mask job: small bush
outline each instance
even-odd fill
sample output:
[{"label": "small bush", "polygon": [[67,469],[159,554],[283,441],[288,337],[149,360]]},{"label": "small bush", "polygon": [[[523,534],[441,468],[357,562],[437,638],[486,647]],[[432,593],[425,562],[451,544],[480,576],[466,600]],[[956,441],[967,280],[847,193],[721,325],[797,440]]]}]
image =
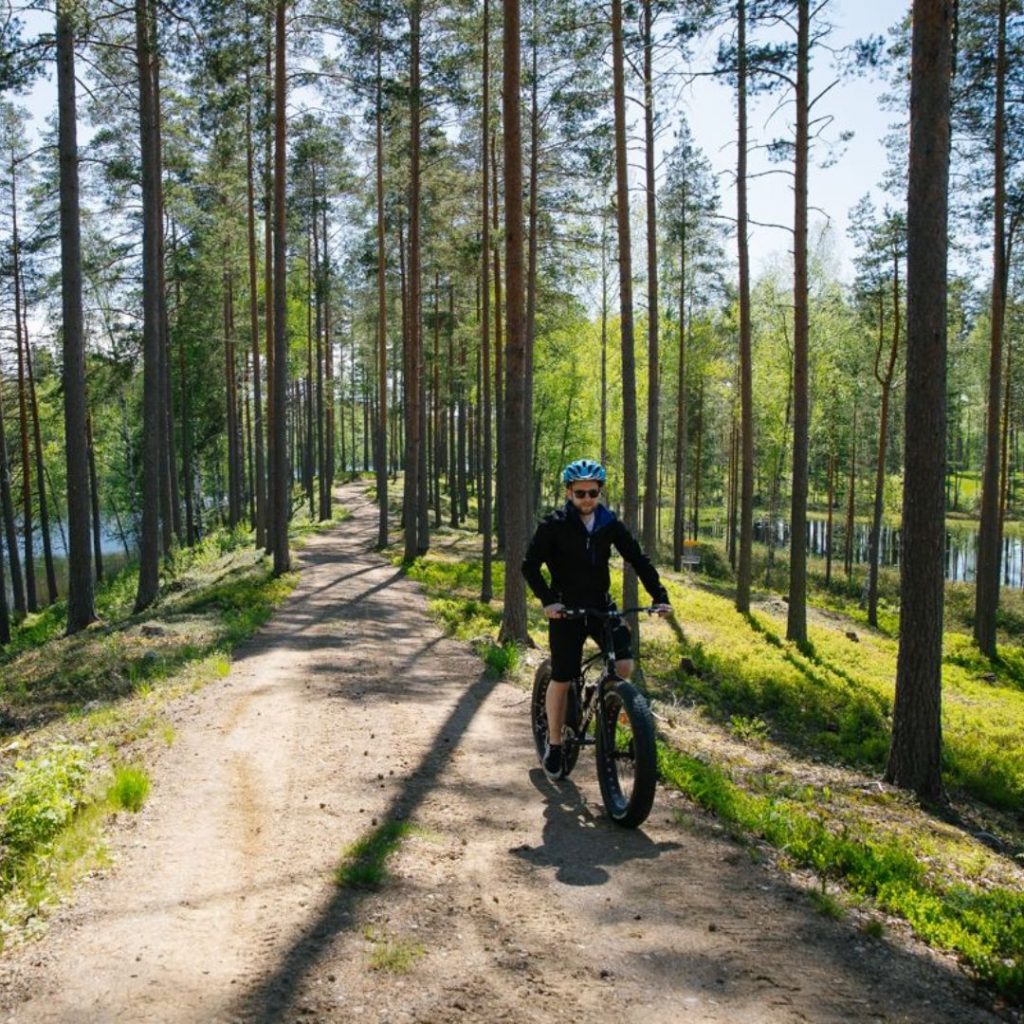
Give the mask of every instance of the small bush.
[{"label": "small bush", "polygon": [[20,864],[49,845],[67,825],[85,800],[84,788],[88,773],[88,754],[82,748],[67,744],[56,744],[35,760],[17,763],[13,777],[0,793],[0,850],[3,854],[0,874],[6,886],[16,877]]},{"label": "small bush", "polygon": [[150,787],[150,780],[145,770],[141,767],[121,766],[116,769],[114,782],[108,792],[108,798],[115,807],[137,813],[143,805],[149,793]]},{"label": "small bush", "polygon": [[483,651],[483,658],[489,673],[495,677],[499,677],[514,673],[520,662],[522,653],[520,648],[515,642],[508,642],[502,645],[488,642]]}]

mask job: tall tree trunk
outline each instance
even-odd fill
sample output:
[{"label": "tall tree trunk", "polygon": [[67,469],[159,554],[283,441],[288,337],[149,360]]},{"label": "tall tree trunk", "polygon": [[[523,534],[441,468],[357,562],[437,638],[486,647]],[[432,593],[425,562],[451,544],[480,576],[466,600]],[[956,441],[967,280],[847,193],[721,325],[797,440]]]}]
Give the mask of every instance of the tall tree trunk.
[{"label": "tall tree trunk", "polygon": [[[638,474],[636,384],[632,280],[631,242],[626,133],[624,55],[622,16],[622,0],[612,0],[612,25],[615,159],[620,293],[623,470],[623,522],[635,536],[638,523]],[[637,576],[630,566],[626,566],[623,576],[623,607],[635,607],[638,599]],[[634,633],[638,626],[634,616]]]},{"label": "tall tree trunk", "polygon": [[[252,363],[254,450],[255,544],[258,549],[265,548],[267,540],[267,496],[262,389],[260,359],[260,331],[258,303],[255,192],[255,160],[252,118],[251,76],[247,68],[246,131],[247,214],[247,231],[250,347]],[[269,294],[265,300],[269,306]]]},{"label": "tall tree trunk", "polygon": [[652,561],[657,559],[658,495],[659,411],[660,398],[658,274],[655,146],[653,78],[653,19],[652,0],[643,0],[644,98],[647,243],[648,323],[648,399],[643,523],[643,545]]},{"label": "tall tree trunk", "polygon": [[499,635],[500,642],[528,642],[525,581],[520,569],[527,545],[527,461],[528,441],[525,428],[526,350],[525,312],[522,153],[520,110],[520,13],[518,0],[504,0],[504,11],[502,108],[504,133],[505,206],[506,322],[505,450],[504,469],[510,484],[502,491],[505,510],[505,578],[503,615]]},{"label": "tall tree trunk", "polygon": [[226,265],[223,275],[223,323],[225,382],[224,396],[227,434],[228,488],[228,524],[231,529],[237,526],[241,518],[241,461],[239,453],[239,425],[237,419],[237,392],[234,323],[233,277],[230,269]]},{"label": "tall tree trunk", "polygon": [[791,503],[791,526],[787,639],[800,644],[806,643],[806,568],[809,423],[808,367],[809,315],[808,294],[807,205],[809,129],[809,45],[810,0],[797,0],[797,42],[796,123],[794,182],[794,336],[793,463]]},{"label": "tall tree trunk", "polygon": [[28,410],[28,388],[25,351],[27,343],[23,327],[23,299],[21,288],[20,254],[17,213],[17,168],[13,148],[10,165],[11,183],[12,244],[14,293],[15,339],[18,368],[19,424],[22,474],[22,506],[26,596],[28,612],[38,612],[35,568],[32,487],[32,472],[30,456]]},{"label": "tall tree trunk", "polygon": [[11,641],[10,617],[7,599],[4,562],[3,544],[0,540],[0,647],[7,644]]},{"label": "tall tree trunk", "polygon": [[[316,387],[317,409],[316,431],[317,459],[319,468],[318,495],[319,499],[318,520],[324,521],[330,518],[329,501],[329,475],[326,463],[326,421],[324,367],[324,351],[323,328],[325,295],[324,275],[319,248],[320,238],[314,203],[313,230],[315,279],[316,333]],[[326,189],[322,201],[327,204]],[[322,241],[326,251],[326,235]]]},{"label": "tall tree trunk", "polygon": [[1012,402],[1012,336],[1006,336],[1006,359],[1005,363],[1001,446],[1001,469],[999,510],[1000,524],[1000,536],[1003,536],[1003,528],[1009,508],[1011,470],[1009,456],[1010,424],[1013,411]]},{"label": "tall tree trunk", "polygon": [[490,15],[489,0],[483,0],[482,108],[481,119],[481,291],[480,344],[481,353],[482,491],[479,501],[482,539],[482,568],[481,601],[488,602],[493,598],[493,536],[492,475],[493,457],[490,340],[490,224],[488,212],[490,190],[488,148],[490,133]]},{"label": "tall tree trunk", "polygon": [[[324,241],[323,272],[323,327],[324,325],[326,407],[325,412],[325,477],[326,519],[331,519],[333,515],[334,485],[335,479],[335,421],[334,348],[332,338],[332,318],[331,313],[332,279],[330,256],[328,240],[327,204],[325,200],[322,212],[322,237]],[[370,438],[370,431],[368,427],[364,437]],[[364,469],[369,472],[368,462]]]},{"label": "tall tree trunk", "polygon": [[56,14],[60,184],[62,321],[64,407],[67,480],[69,552],[68,634],[76,633],[95,620],[95,614],[89,531],[89,496],[86,430],[85,344],[83,323],[78,164],[74,56],[75,5],[69,0],[58,0]]},{"label": "tall tree trunk", "polygon": [[143,499],[139,578],[135,604],[136,612],[145,609],[157,598],[159,583],[161,476],[161,415],[162,396],[159,306],[158,297],[159,280],[157,235],[159,230],[156,196],[158,186],[155,147],[155,110],[152,73],[154,38],[154,26],[150,23],[148,0],[136,0],[135,8],[139,90],[140,147],[142,158],[143,240],[143,350],[144,354],[143,395]]},{"label": "tall tree trunk", "polygon": [[673,566],[676,572],[681,571],[686,525],[686,506],[685,481],[688,440],[688,420],[686,374],[686,354],[687,346],[685,305],[687,260],[686,255],[686,224],[684,211],[681,228],[680,253],[679,336],[679,345],[677,387],[675,478],[674,489]]},{"label": "tall tree trunk", "polygon": [[407,346],[404,387],[405,391],[406,432],[405,487],[404,500],[405,558],[408,562],[420,554],[420,468],[423,440],[421,431],[422,367],[420,332],[421,286],[420,213],[420,104],[420,24],[421,12],[419,0],[410,0],[410,132],[409,269],[406,333]]},{"label": "tall tree trunk", "polygon": [[387,311],[385,229],[383,161],[383,83],[382,70],[383,24],[381,0],[377,0],[376,75],[375,102],[375,154],[377,237],[377,331],[378,399],[376,431],[376,480],[378,507],[378,546],[383,549],[388,543],[388,487],[387,442],[388,406]]},{"label": "tall tree trunk", "polygon": [[855,394],[852,421],[850,462],[848,486],[846,524],[844,547],[844,570],[848,581],[852,576],[855,517],[856,466],[857,456],[857,416],[858,410],[857,399]]},{"label": "tall tree trunk", "polygon": [[609,307],[608,264],[608,213],[607,209],[602,212],[601,261],[601,364],[600,387],[600,463],[606,466],[608,458],[608,314]]},{"label": "tall tree trunk", "polygon": [[693,497],[691,538],[697,541],[699,534],[699,518],[702,478],[704,429],[704,381],[701,380],[698,395],[696,430],[697,430],[695,459],[693,477]]},{"label": "tall tree trunk", "polygon": [[276,331],[275,321],[276,291],[274,229],[276,214],[274,207],[274,157],[275,125],[274,110],[276,87],[276,78],[274,70],[274,32],[276,20],[276,4],[267,3],[265,10],[265,79],[264,112],[265,122],[263,183],[264,205],[264,276],[267,397],[267,539],[266,554],[274,555],[277,535],[275,522],[277,497],[274,485],[274,475],[278,464],[274,452],[277,435],[275,411],[276,390],[274,369],[275,365]]},{"label": "tall tree trunk", "polygon": [[990,323],[990,357],[985,459],[982,481],[981,516],[978,543],[974,636],[981,652],[992,658],[996,657],[996,614],[999,602],[1001,537],[999,503],[1002,352],[1006,302],[1005,293],[1007,277],[1005,223],[1005,96],[1007,67],[1006,44],[1007,0],[999,0],[994,127],[993,221],[994,227]]},{"label": "tall tree trunk", "polygon": [[950,81],[952,69],[953,0],[913,0],[909,176],[907,211],[907,346],[906,427],[901,576],[901,626],[891,744],[885,779],[928,800],[941,799],[941,678],[944,591],[946,406],[948,198],[950,135]]},{"label": "tall tree trunk", "polygon": [[869,542],[868,623],[877,628],[878,581],[881,527],[884,499],[885,469],[888,439],[890,397],[900,340],[901,314],[901,303],[898,266],[898,259],[894,253],[893,304],[893,330],[888,362],[884,371],[880,370],[884,321],[880,304],[879,340],[876,351],[875,376],[881,388],[875,489],[872,524]]},{"label": "tall tree trunk", "polygon": [[2,395],[2,387],[0,387],[0,504],[2,508],[3,528],[10,560],[13,604],[15,618],[19,620],[24,617],[27,611],[23,577],[21,571],[21,560],[18,547],[8,453],[4,421]]},{"label": "tall tree trunk", "polygon": [[272,455],[273,559],[275,576],[289,571],[290,561],[288,530],[290,514],[290,477],[287,444],[287,295],[286,262],[287,257],[286,212],[286,0],[275,0],[274,122],[274,229],[273,289],[274,301],[273,425],[274,441]]},{"label": "tall tree trunk", "polygon": [[170,369],[170,347],[166,289],[165,256],[162,145],[162,121],[160,97],[160,65],[157,32],[159,26],[157,0],[147,0],[147,9],[152,41],[151,62],[152,83],[154,176],[156,189],[154,218],[156,237],[157,307],[160,353],[160,379],[161,505],[162,539],[164,552],[169,553],[175,541],[180,543],[182,536],[173,408],[173,385]]},{"label": "tall tree trunk", "polygon": [[26,330],[26,353],[34,442],[40,513],[40,525],[44,550],[44,555],[47,584],[48,600],[52,605],[58,598],[58,590],[53,555],[43,455],[40,421],[36,392],[31,349]]},{"label": "tall tree trunk", "polygon": [[89,476],[92,519],[92,533],[93,553],[95,565],[95,577],[97,581],[103,581],[104,573],[102,554],[102,536],[98,479],[91,416],[87,413],[86,423],[89,469]]},{"label": "tall tree trunk", "polygon": [[532,442],[534,411],[534,397],[533,376],[537,305],[539,176],[540,128],[538,69],[539,28],[537,0],[532,0],[530,44],[531,48],[529,192],[526,291],[524,398],[524,418],[523,437],[526,444],[525,461],[527,473],[523,480],[526,493],[526,522],[528,527],[535,519],[534,494],[534,448]]},{"label": "tall tree trunk", "polygon": [[828,456],[827,481],[827,517],[825,551],[826,561],[825,577],[824,582],[827,590],[831,585],[832,561],[833,525],[833,515],[835,495],[836,455],[830,451]]},{"label": "tall tree trunk", "polygon": [[503,290],[501,266],[499,230],[499,196],[496,130],[491,134],[491,159],[492,209],[495,310],[494,323],[495,336],[494,349],[494,394],[495,410],[496,462],[495,492],[497,515],[497,545],[499,552],[503,552],[505,543],[505,502],[504,498],[505,482],[505,376],[502,308],[503,310]]},{"label": "tall tree trunk", "polygon": [[736,599],[736,609],[744,615],[749,612],[752,571],[754,468],[752,375],[752,330],[748,234],[747,165],[748,151],[746,17],[746,0],[738,0],[737,77],[737,124],[738,142],[736,190],[737,198],[737,233],[739,305],[739,357],[741,420],[741,479],[739,541]]}]

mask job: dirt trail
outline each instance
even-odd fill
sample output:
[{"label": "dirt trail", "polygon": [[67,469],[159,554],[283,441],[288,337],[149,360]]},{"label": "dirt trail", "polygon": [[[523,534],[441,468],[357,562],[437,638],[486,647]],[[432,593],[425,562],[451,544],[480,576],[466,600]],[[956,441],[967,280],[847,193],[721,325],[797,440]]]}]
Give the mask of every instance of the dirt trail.
[{"label": "dirt trail", "polygon": [[[554,787],[536,770],[523,691],[488,679],[464,645],[442,638],[418,589],[372,551],[377,513],[356,486],[341,495],[355,519],[313,540],[302,554],[302,582],[272,622],[238,652],[230,677],[180,702],[173,711],[178,739],[156,759],[152,797],[140,815],[125,820],[113,837],[115,868],[83,887],[41,942],[17,951],[0,963],[0,1019],[21,1022],[439,1022],[544,1022],[602,1014],[602,1019],[653,1024],[685,1021],[739,1024],[906,1022],[937,1024],[997,1021],[971,999],[970,987],[936,958],[863,937],[850,924],[827,921],[784,879],[757,865],[699,813],[676,820],[682,800],[661,789],[646,828],[623,833],[604,818],[589,753],[570,781]],[[332,876],[347,845],[397,818],[416,826],[390,861],[391,880],[376,893],[338,888]],[[415,954],[405,973],[372,968],[371,957],[389,950]]]}]

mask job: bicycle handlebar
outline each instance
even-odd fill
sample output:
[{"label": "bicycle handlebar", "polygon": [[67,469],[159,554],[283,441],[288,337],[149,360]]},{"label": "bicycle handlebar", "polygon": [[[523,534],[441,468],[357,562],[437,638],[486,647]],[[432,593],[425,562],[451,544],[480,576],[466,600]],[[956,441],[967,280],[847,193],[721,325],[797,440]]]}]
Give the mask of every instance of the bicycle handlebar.
[{"label": "bicycle handlebar", "polygon": [[618,610],[599,609],[591,608],[563,608],[560,613],[562,618],[582,618],[589,615],[599,618],[614,618],[644,612],[651,614],[655,613],[657,606],[641,606]]}]

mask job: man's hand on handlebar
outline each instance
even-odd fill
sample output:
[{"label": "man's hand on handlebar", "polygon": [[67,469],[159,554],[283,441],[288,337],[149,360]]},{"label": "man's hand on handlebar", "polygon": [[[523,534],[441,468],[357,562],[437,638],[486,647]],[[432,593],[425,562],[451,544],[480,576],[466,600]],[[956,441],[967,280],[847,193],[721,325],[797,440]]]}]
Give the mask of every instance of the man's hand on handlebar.
[{"label": "man's hand on handlebar", "polygon": [[544,610],[545,616],[549,619],[557,619],[562,618],[565,610],[565,604],[558,602],[544,606]]}]

